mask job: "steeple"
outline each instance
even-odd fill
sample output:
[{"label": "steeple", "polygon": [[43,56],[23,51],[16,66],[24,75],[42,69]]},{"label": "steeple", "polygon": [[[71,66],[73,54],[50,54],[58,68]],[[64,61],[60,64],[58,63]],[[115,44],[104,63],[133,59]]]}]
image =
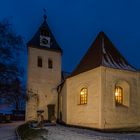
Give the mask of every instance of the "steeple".
[{"label": "steeple", "polygon": [[47,18],[46,11],[46,9],[45,8],[43,9],[44,13],[44,17],[43,15],[44,21],[45,23]]},{"label": "steeple", "polygon": [[57,51],[62,52],[62,50],[59,46],[49,27],[47,23],[47,20],[46,9],[44,9],[44,13],[43,18],[44,19],[42,24],[41,25],[38,30],[29,42],[27,43],[28,47],[33,47],[41,49],[45,49],[53,51]]},{"label": "steeple", "polygon": [[85,55],[77,66],[75,70],[72,72],[71,76],[77,75],[83,72],[85,72],[100,66],[103,66],[118,69],[123,70],[136,71],[136,69],[127,62],[127,61],[116,48],[106,35],[104,32],[100,32],[91,46]]}]

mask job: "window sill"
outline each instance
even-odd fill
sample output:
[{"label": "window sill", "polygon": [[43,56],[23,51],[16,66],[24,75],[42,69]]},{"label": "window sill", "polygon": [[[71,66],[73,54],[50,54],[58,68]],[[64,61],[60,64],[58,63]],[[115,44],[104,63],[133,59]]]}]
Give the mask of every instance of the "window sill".
[{"label": "window sill", "polygon": [[87,105],[87,103],[85,104],[76,104],[79,105]]},{"label": "window sill", "polygon": [[130,107],[122,104],[116,104],[115,106],[119,108],[120,107],[128,108]]}]

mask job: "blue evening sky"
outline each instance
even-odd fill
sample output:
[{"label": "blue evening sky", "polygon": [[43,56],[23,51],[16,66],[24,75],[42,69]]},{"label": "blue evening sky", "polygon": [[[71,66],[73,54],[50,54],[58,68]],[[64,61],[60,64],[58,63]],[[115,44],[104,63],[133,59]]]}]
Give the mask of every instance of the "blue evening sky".
[{"label": "blue evening sky", "polygon": [[0,21],[4,18],[8,18],[14,25],[14,27],[18,34],[21,34],[24,38],[26,42],[31,38],[38,28],[42,22],[43,8],[46,8],[47,12],[47,20],[50,27],[57,41],[63,50],[63,69],[70,72],[74,69],[89,47],[95,38],[99,31],[104,31],[109,37],[115,45],[127,59],[129,62],[137,68],[140,68],[140,0],[0,0]]}]

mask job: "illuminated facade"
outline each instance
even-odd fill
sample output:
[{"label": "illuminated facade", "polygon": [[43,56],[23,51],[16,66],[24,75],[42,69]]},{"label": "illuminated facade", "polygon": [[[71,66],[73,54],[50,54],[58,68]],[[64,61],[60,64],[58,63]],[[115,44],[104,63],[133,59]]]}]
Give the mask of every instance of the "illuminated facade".
[{"label": "illuminated facade", "polygon": [[38,31],[34,36],[28,43],[28,72],[27,91],[26,116],[26,121],[33,120],[37,120],[38,116],[38,112],[42,112],[44,119],[50,121],[55,118],[60,122],[65,124],[88,127],[92,128],[105,129],[111,128],[132,127],[140,125],[140,72],[130,65],[120,53],[106,35],[101,31],[95,40],[73,72],[69,76],[65,73],[62,73],[61,66],[61,61],[62,51],[50,30],[46,21],[46,16],[44,16],[44,21]]},{"label": "illuminated facade", "polygon": [[58,110],[59,114],[58,119],[62,122],[71,125],[81,126],[93,128],[104,129],[116,128],[129,127],[135,127],[140,125],[140,101],[139,103],[140,95],[140,73],[126,61],[106,35],[101,31],[80,62],[70,76],[66,79],[64,83],[59,86],[59,99],[61,99],[61,106],[62,106],[61,110]]}]

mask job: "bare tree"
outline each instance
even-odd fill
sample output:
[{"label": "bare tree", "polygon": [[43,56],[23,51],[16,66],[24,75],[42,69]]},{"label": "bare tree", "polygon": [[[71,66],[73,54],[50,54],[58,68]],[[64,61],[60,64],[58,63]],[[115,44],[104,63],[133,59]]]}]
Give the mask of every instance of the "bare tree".
[{"label": "bare tree", "polygon": [[14,105],[16,110],[19,110],[20,108],[20,103],[22,99],[23,101],[22,87],[22,83],[23,67],[22,67],[18,64],[20,64],[19,58],[20,52],[24,50],[23,40],[21,36],[18,35],[13,31],[12,26],[9,22],[8,20],[5,20],[0,22],[0,104],[5,103]]}]

